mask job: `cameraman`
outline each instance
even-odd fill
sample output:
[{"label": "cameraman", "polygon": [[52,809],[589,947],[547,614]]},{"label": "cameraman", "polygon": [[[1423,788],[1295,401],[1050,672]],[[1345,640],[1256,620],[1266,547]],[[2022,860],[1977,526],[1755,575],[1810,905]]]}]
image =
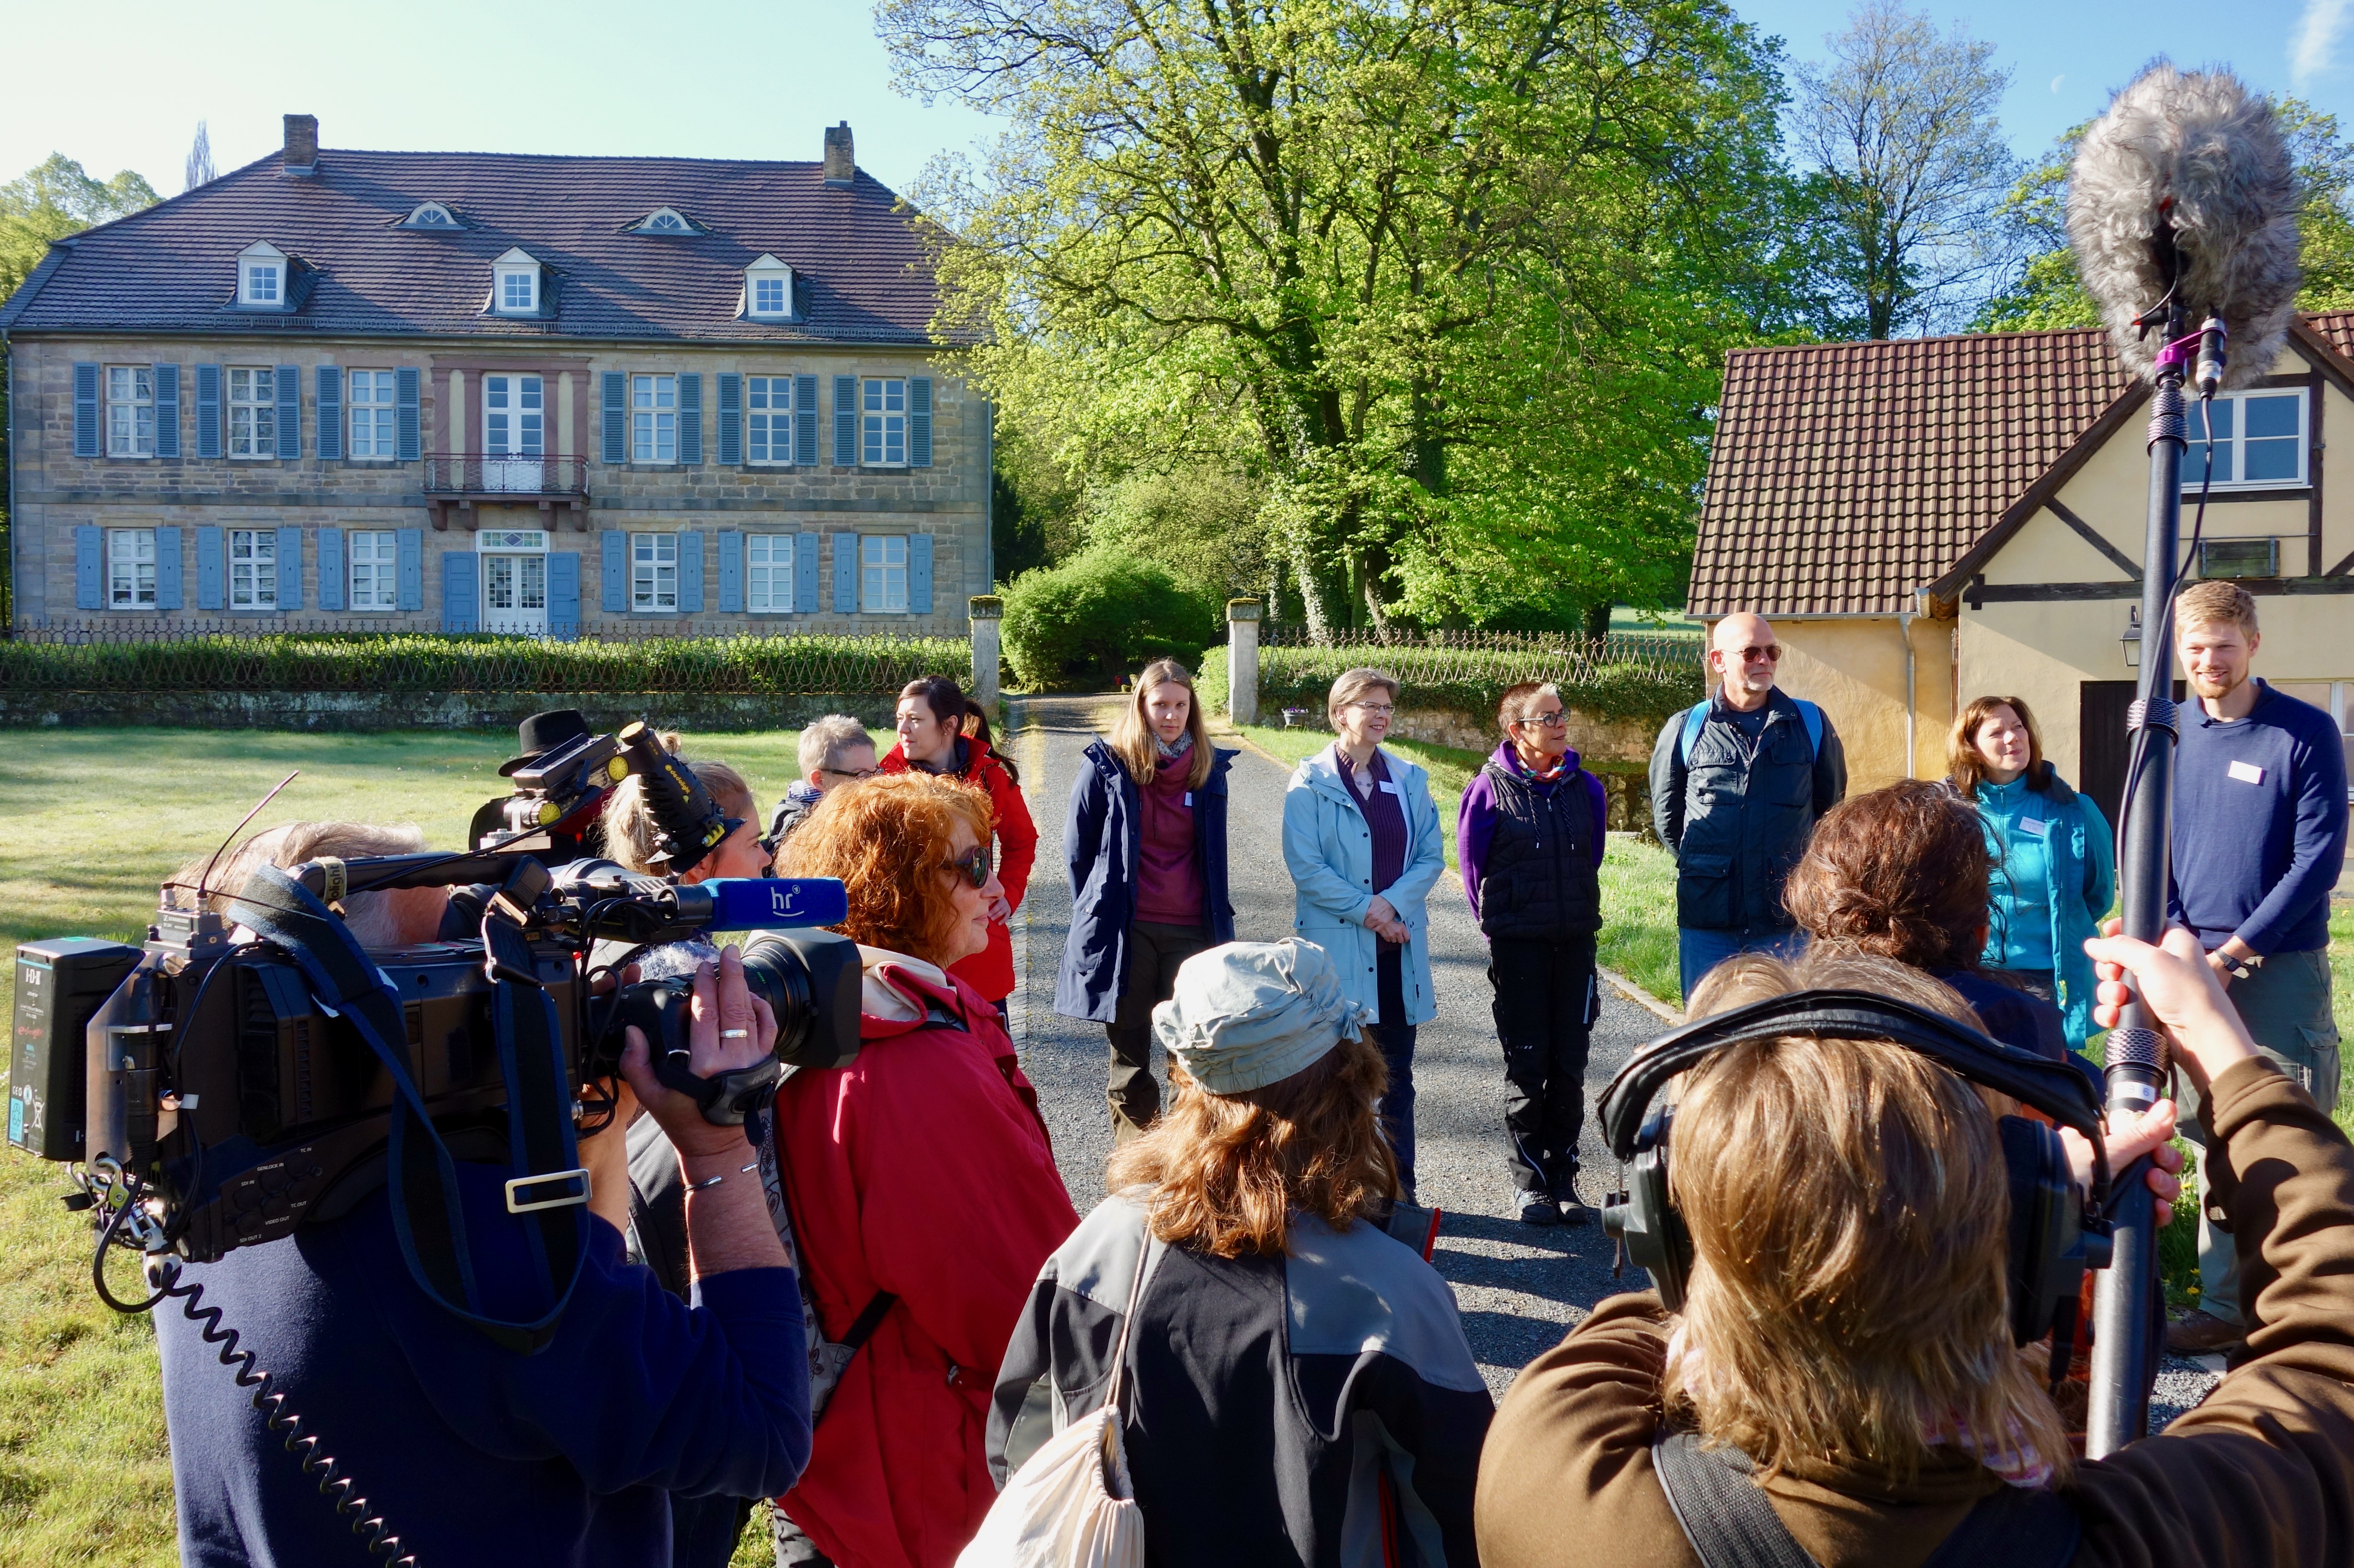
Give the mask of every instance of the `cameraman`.
[{"label": "cameraman", "polygon": [[[1775,1520],[1824,1568],[1930,1562],[1982,1499],[2055,1491],[2082,1536],[2070,1552],[2064,1527],[1971,1561],[2200,1565],[2347,1563],[2354,1558],[2354,1149],[2304,1090],[2258,1054],[2190,932],[2174,929],[2160,948],[2115,936],[2088,943],[2100,974],[2097,1022],[2115,1024],[2125,969],[2177,1044],[2176,1065],[2206,1093],[2216,1200],[2230,1213],[2253,1318],[2247,1352],[2203,1403],[2156,1435],[2101,1461],[2073,1461],[2037,1372],[2011,1347],[2004,1302],[2008,1232],[2005,1170],[1986,1109],[1957,1077],[1890,1044],[1792,1037],[1731,1047],[1687,1076],[1674,1128],[1673,1194],[1697,1249],[1684,1312],[1671,1319],[1651,1293],[1614,1298],[1522,1374],[1500,1409],[1482,1456],[1476,1522],[1486,1568],[1553,1564],[1689,1564],[1698,1560],[1660,1485],[1652,1449],[1665,1422],[1748,1455]],[[1825,955],[1798,968],[1744,959],[1696,998],[1701,1013],[1805,984],[1851,983],[1811,970],[1885,961]],[[2109,1144],[2113,1162],[2161,1145],[2174,1118],[2164,1104]]]},{"label": "cameraman", "polygon": [[[642,1565],[669,1559],[671,1493],[773,1496],[796,1481],[811,1449],[805,1357],[797,1294],[742,1129],[705,1123],[692,1100],[658,1084],[642,1034],[631,1028],[620,1068],[630,1091],[670,1133],[690,1190],[687,1228],[700,1304],[692,1308],[663,1291],[649,1271],[626,1264],[610,1215],[627,1208],[623,1135],[631,1093],[605,1131],[579,1144],[593,1186],[587,1258],[552,1341],[533,1356],[514,1354],[432,1304],[411,1280],[381,1187],[341,1217],[313,1222],[287,1241],[241,1249],[184,1271],[270,1373],[317,1449],[421,1562]],[[155,1314],[185,1565],[360,1563],[361,1544],[180,1310]],[[548,1308],[526,1223],[505,1212],[498,1167],[458,1164],[478,1294],[487,1313],[526,1321]],[[704,1075],[757,1063],[772,1046],[776,1020],[748,990],[733,949],[697,971],[690,1034],[692,1070]],[[429,940],[432,922],[418,919],[394,941]]]}]

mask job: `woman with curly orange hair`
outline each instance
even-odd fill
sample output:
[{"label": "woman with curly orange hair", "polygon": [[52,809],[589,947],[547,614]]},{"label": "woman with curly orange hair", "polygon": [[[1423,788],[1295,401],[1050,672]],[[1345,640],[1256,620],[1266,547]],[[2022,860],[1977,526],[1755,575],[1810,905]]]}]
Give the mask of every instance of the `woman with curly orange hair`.
[{"label": "woman with curly orange hair", "polygon": [[831,794],[781,845],[784,874],[842,879],[850,912],[838,929],[861,943],[864,957],[862,1049],[849,1065],[791,1074],[775,1099],[773,1209],[783,1211],[816,1320],[812,1339],[854,1349],[817,1424],[812,1459],[782,1510],[827,1558],[868,1568],[949,1568],[995,1499],[984,1453],[991,1379],[1040,1266],[1076,1224],[1036,1101],[994,1008],[950,967],[988,946],[991,904],[1003,895],[991,864],[991,803],[983,791],[952,779],[907,771]]}]

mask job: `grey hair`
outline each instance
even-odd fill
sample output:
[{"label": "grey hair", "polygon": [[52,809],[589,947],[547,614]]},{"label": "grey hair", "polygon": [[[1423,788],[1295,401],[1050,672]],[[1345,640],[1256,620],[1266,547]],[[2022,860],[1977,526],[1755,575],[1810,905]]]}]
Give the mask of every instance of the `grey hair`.
[{"label": "grey hair", "polygon": [[[175,907],[195,907],[199,881],[206,889],[203,906],[234,916],[229,905],[256,870],[266,864],[286,869],[324,858],[348,859],[422,853],[426,846],[424,832],[413,825],[383,825],[327,820],[283,824],[249,836],[207,870],[208,858],[193,861],[175,873],[167,889]],[[345,897],[340,904],[347,930],[363,948],[373,949],[397,947],[401,938],[394,900],[384,893],[356,893]]]},{"label": "grey hair", "polygon": [[1377,686],[1386,690],[1394,706],[1403,688],[1396,677],[1384,670],[1372,667],[1358,667],[1345,672],[1335,680],[1328,694],[1328,717],[1337,715],[1341,708],[1362,698],[1366,692]]},{"label": "grey hair", "polygon": [[798,743],[798,759],[804,779],[816,770],[839,771],[844,751],[859,746],[874,747],[873,737],[859,720],[843,715],[827,715],[812,722],[801,732]]}]

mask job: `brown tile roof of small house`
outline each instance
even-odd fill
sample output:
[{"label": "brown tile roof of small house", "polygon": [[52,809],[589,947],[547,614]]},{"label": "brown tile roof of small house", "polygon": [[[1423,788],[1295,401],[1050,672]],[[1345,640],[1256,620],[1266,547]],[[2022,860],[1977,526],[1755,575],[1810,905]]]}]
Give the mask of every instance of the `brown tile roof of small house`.
[{"label": "brown tile roof of small house", "polygon": [[[2102,440],[2133,418],[2145,397],[2097,330],[2070,330],[1737,350],[1730,355],[1688,595],[1689,612],[1709,617],[1745,609],[1770,614],[1890,614],[1919,608],[1914,591],[1944,579],[1976,548],[2030,514]],[[2354,311],[2312,314],[2292,342],[2354,355]]]}]

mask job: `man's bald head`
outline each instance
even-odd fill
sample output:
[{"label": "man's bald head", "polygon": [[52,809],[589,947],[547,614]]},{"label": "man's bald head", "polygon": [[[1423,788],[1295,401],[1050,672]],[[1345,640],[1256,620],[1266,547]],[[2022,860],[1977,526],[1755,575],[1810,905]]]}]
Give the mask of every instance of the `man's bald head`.
[{"label": "man's bald head", "polygon": [[1734,612],[1720,619],[1713,630],[1706,662],[1711,673],[1723,683],[1727,701],[1734,707],[1751,711],[1764,703],[1774,685],[1779,646],[1770,624],[1762,617],[1751,612]]}]

